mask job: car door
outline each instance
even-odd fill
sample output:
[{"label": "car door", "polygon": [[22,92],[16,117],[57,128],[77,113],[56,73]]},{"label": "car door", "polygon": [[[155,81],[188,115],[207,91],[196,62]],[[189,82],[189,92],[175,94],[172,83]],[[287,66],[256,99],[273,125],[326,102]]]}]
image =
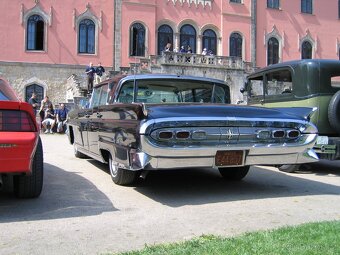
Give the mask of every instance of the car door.
[{"label": "car door", "polygon": [[89,119],[90,121],[88,132],[89,149],[91,153],[98,155],[100,154],[99,149],[98,142],[99,144],[99,134],[100,130],[103,125],[103,106],[105,106],[107,101],[108,93],[108,84],[103,84],[103,85],[97,88],[96,87],[95,96],[94,94],[95,100],[93,106],[93,110],[91,115]]}]

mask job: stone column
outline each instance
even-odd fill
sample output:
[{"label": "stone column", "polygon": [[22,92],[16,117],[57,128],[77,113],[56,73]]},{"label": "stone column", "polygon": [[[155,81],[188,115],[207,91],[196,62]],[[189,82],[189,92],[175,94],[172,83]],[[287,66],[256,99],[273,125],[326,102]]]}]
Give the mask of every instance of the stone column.
[{"label": "stone column", "polygon": [[115,0],[114,3],[114,25],[113,23],[114,32],[113,57],[113,66],[115,71],[120,71],[121,63],[121,30],[122,18],[121,14],[122,8],[122,0]]},{"label": "stone column", "polygon": [[256,53],[257,49],[256,44],[257,23],[257,0],[252,0],[251,3],[251,37],[250,41],[251,49],[251,61],[254,68],[256,65]]}]

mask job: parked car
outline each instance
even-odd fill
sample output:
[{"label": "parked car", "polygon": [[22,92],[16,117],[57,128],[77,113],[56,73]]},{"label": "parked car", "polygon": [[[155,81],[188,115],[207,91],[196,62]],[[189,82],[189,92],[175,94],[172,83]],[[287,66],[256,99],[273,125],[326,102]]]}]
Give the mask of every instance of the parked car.
[{"label": "parked car", "polygon": [[[340,60],[333,60],[308,59],[285,62],[279,64],[271,65],[265,68],[258,70],[247,77],[246,87],[244,91],[247,98],[248,105],[255,105],[274,108],[277,107],[317,107],[316,113],[312,116],[311,121],[318,127],[319,135],[314,149],[320,158],[332,160],[340,159]],[[287,172],[292,172],[298,169],[300,165],[284,165],[279,168]]]},{"label": "parked car", "polygon": [[40,131],[31,105],[25,102],[20,101],[11,87],[4,79],[0,78],[0,186],[3,186],[4,182],[9,181],[13,181],[14,192],[17,197],[22,198],[31,198],[38,197],[41,193],[43,185],[43,150],[41,141],[39,135]]},{"label": "parked car", "polygon": [[78,109],[69,113],[67,124],[70,143],[74,146],[75,157],[90,157],[99,161],[109,163],[110,172],[114,183],[122,185],[132,184],[139,175],[151,170],[206,167],[217,168],[225,179],[240,180],[245,177],[251,165],[265,164],[270,165],[315,162],[318,158],[312,149],[317,138],[317,128],[307,120],[314,110],[310,108],[300,108],[300,112],[295,114],[288,110],[284,111],[257,107],[230,105],[230,89],[224,81],[209,78],[168,75],[133,75],[125,77],[120,76],[98,84],[94,88],[88,109]]}]

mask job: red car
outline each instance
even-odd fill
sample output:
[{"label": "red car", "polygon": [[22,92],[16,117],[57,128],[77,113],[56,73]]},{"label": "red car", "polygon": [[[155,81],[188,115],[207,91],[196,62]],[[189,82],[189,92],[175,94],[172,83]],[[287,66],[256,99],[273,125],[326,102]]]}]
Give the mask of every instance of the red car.
[{"label": "red car", "polygon": [[43,183],[43,150],[41,140],[39,136],[40,130],[39,126],[36,121],[32,106],[25,102],[20,101],[11,87],[4,79],[0,78],[0,189],[3,185],[3,182],[13,180],[13,186],[15,195],[20,198],[32,198],[37,197],[41,194]]}]

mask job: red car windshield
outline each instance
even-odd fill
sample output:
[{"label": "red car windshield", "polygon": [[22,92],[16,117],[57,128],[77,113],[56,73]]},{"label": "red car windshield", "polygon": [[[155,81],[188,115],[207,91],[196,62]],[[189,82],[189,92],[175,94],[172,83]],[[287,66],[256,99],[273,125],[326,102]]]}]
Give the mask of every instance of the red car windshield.
[{"label": "red car windshield", "polygon": [[11,87],[7,82],[0,78],[0,100],[3,101],[19,101],[14,91]]}]

